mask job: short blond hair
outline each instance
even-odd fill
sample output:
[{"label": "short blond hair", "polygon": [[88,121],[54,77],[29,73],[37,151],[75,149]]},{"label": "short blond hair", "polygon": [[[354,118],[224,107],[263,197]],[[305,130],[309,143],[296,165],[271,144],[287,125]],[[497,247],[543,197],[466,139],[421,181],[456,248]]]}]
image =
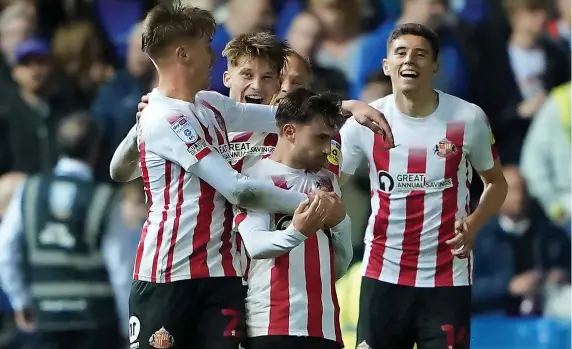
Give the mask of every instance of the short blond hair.
[{"label": "short blond hair", "polygon": [[256,32],[258,33],[243,34],[231,40],[225,47],[221,55],[227,58],[229,67],[236,67],[242,58],[253,59],[259,59],[267,61],[273,70],[279,75],[284,66],[287,58],[291,50],[289,46],[286,42],[280,40],[275,36],[268,32]]}]

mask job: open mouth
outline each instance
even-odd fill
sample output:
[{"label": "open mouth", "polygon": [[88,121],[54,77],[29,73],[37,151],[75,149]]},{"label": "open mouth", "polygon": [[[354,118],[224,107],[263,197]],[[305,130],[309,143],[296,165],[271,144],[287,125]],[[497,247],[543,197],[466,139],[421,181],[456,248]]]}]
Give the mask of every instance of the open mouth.
[{"label": "open mouth", "polygon": [[418,77],[419,75],[416,71],[408,69],[401,71],[399,75],[400,75],[400,77],[408,79],[414,79]]},{"label": "open mouth", "polygon": [[258,104],[262,104],[263,98],[260,96],[251,95],[249,96],[245,96],[244,98],[246,103]]}]

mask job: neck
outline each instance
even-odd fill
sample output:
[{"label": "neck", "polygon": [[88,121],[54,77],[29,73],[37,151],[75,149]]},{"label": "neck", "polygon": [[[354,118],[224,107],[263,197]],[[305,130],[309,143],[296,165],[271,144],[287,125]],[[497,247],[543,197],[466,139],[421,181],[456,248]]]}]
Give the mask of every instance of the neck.
[{"label": "neck", "polygon": [[198,80],[191,74],[181,74],[176,67],[169,69],[161,69],[159,72],[159,81],[157,87],[157,89],[167,97],[194,103],[196,94],[203,89],[195,83]]},{"label": "neck", "polygon": [[412,117],[418,117],[420,118],[425,117],[433,113],[436,109],[439,103],[438,94],[433,89],[406,93],[397,91],[397,89],[394,89],[395,93],[394,92],[395,103],[398,110],[402,113]]},{"label": "neck", "polygon": [[30,90],[22,89],[21,88],[20,93],[21,97],[29,104],[33,106],[35,106],[39,105],[42,101],[41,97],[36,93]]},{"label": "neck", "polygon": [[279,137],[275,148],[270,157],[272,160],[294,169],[304,169],[303,166],[298,163],[293,156],[293,152],[289,149],[291,146],[290,142],[283,138],[284,137]]},{"label": "neck", "polygon": [[511,46],[512,45],[526,49],[534,48],[536,46],[537,42],[536,38],[530,35],[516,32],[515,32],[513,33],[512,33],[509,41]]}]

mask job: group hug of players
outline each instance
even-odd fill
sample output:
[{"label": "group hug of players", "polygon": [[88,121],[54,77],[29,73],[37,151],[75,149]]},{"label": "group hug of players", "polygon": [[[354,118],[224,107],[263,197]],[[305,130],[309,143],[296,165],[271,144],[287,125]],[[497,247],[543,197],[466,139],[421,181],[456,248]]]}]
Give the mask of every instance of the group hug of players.
[{"label": "group hug of players", "polygon": [[[392,78],[393,93],[368,105],[358,101],[344,101],[331,93],[317,94],[309,90],[312,69],[308,60],[268,33],[245,34],[231,40],[223,52],[229,63],[223,82],[230,90],[230,98],[208,90],[213,59],[210,43],[216,24],[210,12],[194,7],[158,5],[148,13],[143,25],[142,47],[156,65],[160,83],[143,101],[137,123],[116,150],[110,166],[113,179],[126,182],[142,176],[150,209],[137,250],[130,301],[129,339],[131,348],[287,348],[343,348],[335,283],[345,273],[352,258],[351,225],[343,207],[339,185],[365,160],[369,165],[372,213],[366,231],[357,343],[345,343],[345,347],[384,349],[448,349],[469,348],[470,318],[471,250],[476,232],[501,206],[507,191],[486,117],[478,106],[433,89],[431,81],[438,68],[439,44],[434,32],[418,24],[399,24],[388,39],[388,57],[381,62],[384,73]],[[470,213],[469,187],[474,167],[486,186],[478,207]]]}]

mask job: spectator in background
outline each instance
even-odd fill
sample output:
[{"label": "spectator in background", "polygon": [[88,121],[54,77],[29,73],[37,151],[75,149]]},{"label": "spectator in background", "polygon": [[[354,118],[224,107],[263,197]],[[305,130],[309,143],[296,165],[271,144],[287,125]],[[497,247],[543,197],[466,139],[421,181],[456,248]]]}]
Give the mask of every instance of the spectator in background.
[{"label": "spectator in background", "polygon": [[17,45],[29,38],[33,29],[34,15],[34,8],[26,3],[16,3],[3,10],[0,14],[0,84],[11,82],[10,73],[10,68],[14,62],[14,50]]},{"label": "spectator in background", "polygon": [[543,34],[547,17],[546,0],[505,0],[503,4],[511,25],[512,30],[508,41],[501,52],[485,52],[482,61],[479,84],[484,88],[476,100],[489,115],[492,128],[495,133],[502,160],[509,163],[518,163],[520,159],[521,147],[532,118],[538,111],[546,99],[546,92],[570,79],[570,64],[569,55],[561,47]]},{"label": "spectator in background", "polygon": [[362,90],[360,97],[360,101],[361,100],[367,103],[370,103],[376,100],[384,97],[392,93],[392,87],[391,80],[390,76],[385,75],[383,71],[379,70],[371,74],[366,81],[366,84]]},{"label": "spectator in background", "polygon": [[119,349],[123,338],[127,336],[127,331],[120,332],[119,328],[127,330],[128,312],[127,301],[131,279],[132,261],[125,260],[130,256],[124,249],[125,235],[116,233],[107,223],[109,214],[118,208],[114,205],[115,191],[108,185],[94,181],[91,167],[97,157],[99,133],[95,121],[88,115],[80,113],[65,118],[58,129],[58,147],[61,156],[54,170],[50,173],[30,176],[17,190],[10,203],[6,217],[0,225],[0,282],[14,309],[16,322],[21,331],[33,332],[33,349],[70,348],[79,349],[100,348]]},{"label": "spectator in background", "polygon": [[275,15],[271,0],[228,0],[228,16],[225,23],[218,25],[211,44],[215,60],[211,73],[212,77],[211,82],[211,89],[228,96],[229,89],[223,85],[223,75],[227,68],[227,61],[225,57],[222,57],[222,52],[227,43],[233,38],[243,34],[251,33],[261,31],[270,31],[274,25]]},{"label": "spectator in background", "polygon": [[553,223],[564,228],[570,236],[571,197],[571,159],[572,155],[571,148],[571,102],[570,98],[571,84],[567,83],[553,90],[545,103],[535,116],[524,142],[521,166],[522,172],[532,196],[536,198]]},{"label": "spectator in background", "polygon": [[570,265],[570,241],[562,232],[551,224],[533,202],[529,201],[524,183],[517,166],[505,166],[504,173],[509,188],[508,194],[499,215],[490,221],[477,235],[475,248],[473,298],[473,307],[475,312],[480,313],[489,312],[506,313],[510,315],[522,315],[539,314],[542,310],[542,292],[544,286],[568,281]]},{"label": "spectator in background", "polygon": [[[309,60],[313,60],[322,36],[322,27],[317,17],[309,12],[303,12],[294,18],[287,34],[287,41],[296,53]],[[312,80],[312,88],[318,92],[330,91],[338,94],[342,96],[347,96],[348,88],[348,83],[343,73],[338,70],[322,66],[314,60],[310,67],[310,76],[318,77]]]},{"label": "spectator in background", "polygon": [[382,60],[387,56],[387,38],[397,23],[416,23],[429,27],[439,35],[440,43],[440,66],[434,81],[436,88],[445,92],[462,98],[466,97],[468,86],[468,69],[465,56],[460,43],[456,36],[454,25],[447,21],[448,0],[402,0],[402,15],[397,21],[389,20],[381,24],[376,31],[370,34],[364,39],[356,56],[358,60],[357,76],[351,90],[351,98],[357,98],[365,85],[368,76],[373,72],[380,69]]},{"label": "spectator in background", "polygon": [[548,22],[547,26],[547,30],[548,34],[556,40],[562,43],[569,53],[571,43],[572,27],[572,14],[571,9],[572,5],[570,0],[556,0],[558,16],[554,19]]},{"label": "spectator in background", "polygon": [[357,70],[357,63],[356,59],[358,50],[361,44],[361,37],[359,33],[360,9],[360,4],[359,0],[310,0],[308,7],[311,12],[317,17],[323,28],[321,41],[318,44],[314,59],[317,64],[323,67],[333,69],[342,72],[345,78],[351,83],[355,82]]},{"label": "spectator in background", "polygon": [[154,72],[151,61],[147,55],[141,51],[141,41],[142,29],[141,24],[137,24],[131,32],[126,62],[126,69],[119,71],[117,75],[102,86],[91,107],[91,114],[98,122],[102,131],[102,143],[101,156],[96,167],[96,177],[101,180],[109,180],[109,164],[114,151],[131,128],[134,122],[134,117],[133,113],[137,108],[140,97],[152,89],[154,80]]},{"label": "spectator in background", "polygon": [[33,173],[41,171],[51,171],[56,159],[55,132],[59,121],[63,116],[76,109],[74,93],[66,89],[65,82],[56,79],[47,42],[37,39],[31,39],[21,43],[15,48],[14,63],[12,70],[12,76],[17,85],[16,88],[0,88],[4,103],[0,109],[0,123],[4,126],[2,131],[6,133],[6,139],[9,143],[10,154],[9,158],[11,163],[8,167],[13,171],[28,173]]},{"label": "spectator in background", "polygon": [[80,92],[81,104],[84,108],[89,108],[92,100],[95,96],[101,84],[109,80],[114,74],[114,69],[109,63],[105,61],[103,53],[104,45],[94,25],[90,22],[86,20],[67,23],[57,29],[54,36],[52,44],[52,48],[54,59],[56,66],[70,77]]}]

